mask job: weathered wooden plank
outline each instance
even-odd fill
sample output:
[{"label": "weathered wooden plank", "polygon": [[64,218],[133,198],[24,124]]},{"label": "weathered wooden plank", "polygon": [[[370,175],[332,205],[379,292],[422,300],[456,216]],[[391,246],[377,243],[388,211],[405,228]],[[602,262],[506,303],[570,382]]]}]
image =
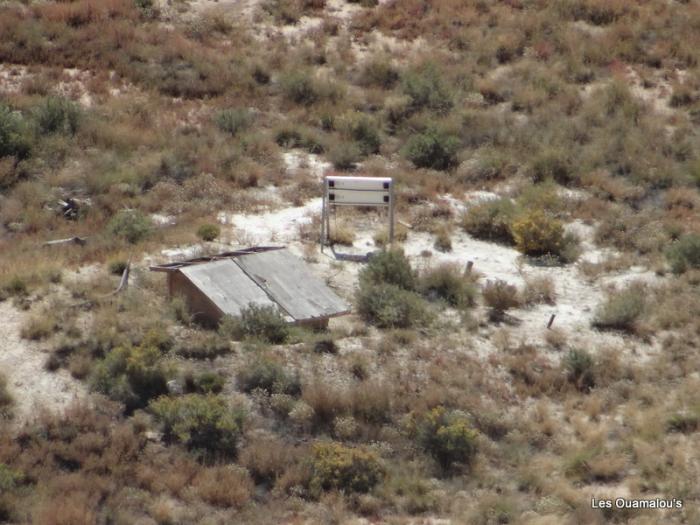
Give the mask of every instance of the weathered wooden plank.
[{"label": "weathered wooden plank", "polygon": [[236,316],[240,315],[242,309],[247,307],[251,304],[276,306],[264,291],[253,281],[230,259],[224,259],[180,268],[181,272],[225,314]]},{"label": "weathered wooden plank", "polygon": [[276,250],[262,253],[241,256],[234,259],[235,263],[260,286],[292,317],[296,320],[304,320],[335,316],[349,312],[349,306],[325,285],[323,281],[310,272],[307,266],[299,259],[286,250]]}]

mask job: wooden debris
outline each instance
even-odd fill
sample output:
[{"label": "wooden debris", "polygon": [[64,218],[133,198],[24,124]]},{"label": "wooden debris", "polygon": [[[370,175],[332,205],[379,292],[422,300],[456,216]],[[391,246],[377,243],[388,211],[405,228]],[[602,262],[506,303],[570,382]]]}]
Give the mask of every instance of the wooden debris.
[{"label": "wooden debris", "polygon": [[87,243],[87,237],[81,237],[75,236],[69,238],[54,240],[45,242],[43,246],[49,246],[69,244],[75,244],[83,246]]}]

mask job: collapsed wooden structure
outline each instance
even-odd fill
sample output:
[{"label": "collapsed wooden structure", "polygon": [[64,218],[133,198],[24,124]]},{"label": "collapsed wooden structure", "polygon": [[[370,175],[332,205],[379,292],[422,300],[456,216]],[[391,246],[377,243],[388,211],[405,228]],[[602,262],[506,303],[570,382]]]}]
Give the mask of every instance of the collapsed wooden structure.
[{"label": "collapsed wooden structure", "polygon": [[183,297],[196,321],[206,325],[215,325],[224,315],[239,316],[242,310],[251,305],[274,306],[289,323],[325,326],[330,318],[350,313],[349,306],[312,273],[306,264],[283,247],[252,247],[245,249],[173,263],[151,266],[150,270],[168,273],[168,290],[171,297]]}]

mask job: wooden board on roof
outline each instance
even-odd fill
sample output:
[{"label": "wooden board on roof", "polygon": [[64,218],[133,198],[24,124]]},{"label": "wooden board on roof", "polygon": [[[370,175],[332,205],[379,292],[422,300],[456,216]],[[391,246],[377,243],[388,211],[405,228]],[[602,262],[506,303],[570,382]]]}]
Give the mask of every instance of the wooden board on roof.
[{"label": "wooden board on roof", "polygon": [[236,257],[234,261],[252,279],[276,302],[293,318],[297,320],[331,317],[348,313],[350,309],[348,305],[331,290],[327,286],[323,281],[311,273],[303,262],[285,249]]},{"label": "wooden board on roof", "polygon": [[277,306],[263,290],[249,278],[233,260],[229,259],[215,261],[179,268],[183,275],[206,296],[226,315],[239,316],[242,310],[252,304],[263,306]]}]

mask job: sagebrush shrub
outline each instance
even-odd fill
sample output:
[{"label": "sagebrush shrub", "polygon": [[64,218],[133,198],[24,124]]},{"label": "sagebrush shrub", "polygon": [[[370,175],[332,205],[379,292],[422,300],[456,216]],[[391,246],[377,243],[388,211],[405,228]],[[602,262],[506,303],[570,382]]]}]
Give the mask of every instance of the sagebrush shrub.
[{"label": "sagebrush shrub", "polygon": [[683,273],[689,269],[700,268],[700,234],[688,234],[679,238],[666,252],[666,257],[671,266],[671,270],[677,274]]},{"label": "sagebrush shrub", "polygon": [[162,427],[165,441],[179,442],[203,460],[210,460],[232,458],[236,456],[238,442],[243,430],[243,426],[246,416],[242,409],[230,407],[223,398],[211,395],[188,394],[177,398],[161,397],[150,404],[149,408]]},{"label": "sagebrush shrub", "polygon": [[486,201],[470,207],[465,213],[462,219],[462,226],[465,231],[476,238],[485,240],[502,242],[511,245],[514,241],[510,226],[516,213],[516,208],[511,199],[503,197],[499,199]]},{"label": "sagebrush shrub", "polygon": [[502,313],[509,309],[519,306],[520,302],[518,295],[518,291],[516,287],[502,280],[497,280],[493,281],[489,280],[482,289],[482,294],[485,304],[498,313]]},{"label": "sagebrush shrub", "polygon": [[567,243],[561,222],[549,216],[539,209],[524,212],[513,221],[511,228],[516,246],[523,254],[535,257],[544,256],[553,256],[558,257],[565,253]]},{"label": "sagebrush shrub", "polygon": [[193,393],[208,394],[217,394],[221,392],[225,383],[225,377],[219,373],[213,372],[203,372],[195,375],[188,374],[185,378],[185,383],[186,391]]},{"label": "sagebrush shrub", "polygon": [[216,123],[220,130],[233,136],[248,128],[252,121],[252,118],[249,111],[245,109],[229,109],[220,112],[216,117]]},{"label": "sagebrush shrub", "polygon": [[372,86],[378,86],[388,90],[393,87],[399,79],[399,71],[393,66],[388,58],[379,58],[375,57],[365,63],[362,71],[361,78],[364,84]]},{"label": "sagebrush shrub", "polygon": [[9,491],[15,489],[18,485],[24,478],[21,472],[19,472],[10,468],[6,465],[0,462],[0,491]]},{"label": "sagebrush shrub", "polygon": [[565,152],[552,149],[541,152],[533,161],[531,167],[531,171],[534,182],[543,182],[551,179],[563,185],[571,184],[573,177],[573,170],[569,160]]},{"label": "sagebrush shrub", "polygon": [[353,170],[362,157],[362,152],[356,144],[352,142],[342,142],[342,141],[332,145],[329,150],[328,155],[329,160],[337,170],[344,171],[348,171]]},{"label": "sagebrush shrub", "polygon": [[26,122],[18,112],[14,112],[7,106],[0,104],[0,157],[10,156],[18,159],[22,159],[28,157],[31,150],[32,143],[29,133],[29,128]]},{"label": "sagebrush shrub", "polygon": [[47,134],[56,133],[75,134],[78,129],[80,118],[80,111],[78,106],[74,103],[66,99],[54,97],[49,97],[36,109],[36,119],[40,132]]},{"label": "sagebrush shrub", "polygon": [[423,299],[416,293],[391,284],[374,284],[369,283],[361,285],[356,297],[358,314],[367,322],[381,328],[406,328],[427,325],[432,317]]},{"label": "sagebrush shrub", "polygon": [[110,274],[117,275],[121,276],[125,270],[127,266],[128,262],[123,259],[119,258],[117,259],[113,259],[108,262],[108,267]]},{"label": "sagebrush shrub", "polygon": [[589,391],[595,384],[594,365],[594,361],[592,357],[587,351],[578,349],[572,349],[565,358],[563,365],[567,372],[567,376],[569,381],[576,386],[576,388],[582,391]]},{"label": "sagebrush shrub", "polygon": [[147,237],[151,232],[153,228],[153,224],[149,217],[137,210],[122,210],[112,217],[107,226],[107,230],[113,235],[124,239],[130,243],[135,244]]},{"label": "sagebrush shrub", "polygon": [[313,453],[311,466],[312,472],[309,488],[312,495],[317,496],[323,491],[336,490],[351,493],[366,493],[373,489],[385,476],[385,470],[377,456],[373,453],[361,448],[350,448],[337,443],[317,443],[313,448]]},{"label": "sagebrush shrub", "polygon": [[237,374],[237,381],[240,389],[245,392],[249,393],[257,389],[265,390],[268,394],[283,394],[297,396],[301,393],[301,385],[298,374],[286,371],[283,365],[279,362],[265,356],[260,356],[248,362],[245,366],[240,368]]},{"label": "sagebrush shrub", "polygon": [[289,325],[276,307],[269,305],[261,305],[251,304],[246,308],[242,309],[239,317],[225,316],[222,320],[220,326],[221,333],[227,336],[238,339],[246,337],[254,338],[274,344],[284,343],[289,338],[290,330]]},{"label": "sagebrush shrub", "polygon": [[280,80],[281,87],[285,97],[289,100],[297,104],[304,105],[310,105],[317,101],[320,97],[319,89],[313,77],[313,73],[307,70],[297,70],[286,73]]},{"label": "sagebrush shrub", "polygon": [[211,224],[207,223],[200,226],[197,231],[197,236],[204,241],[213,241],[219,237],[221,230],[219,226],[215,224]]},{"label": "sagebrush shrub", "polygon": [[401,88],[404,94],[410,98],[412,108],[415,110],[426,108],[439,113],[448,111],[453,106],[453,94],[435,66],[431,65],[425,65],[425,66],[405,72],[402,77]]},{"label": "sagebrush shrub", "polygon": [[11,415],[11,408],[14,402],[14,400],[7,387],[7,380],[4,374],[0,374],[0,419],[7,418]]},{"label": "sagebrush shrub", "polygon": [[353,141],[360,153],[364,156],[378,153],[381,144],[381,140],[378,127],[375,121],[366,115],[359,113],[353,113],[344,117],[340,125],[346,135]]},{"label": "sagebrush shrub", "polygon": [[359,278],[360,284],[390,284],[406,290],[416,290],[417,279],[416,275],[403,251],[397,249],[395,250],[386,250],[372,255],[367,264],[359,273]]},{"label": "sagebrush shrub", "polygon": [[315,131],[302,126],[285,125],[279,128],[274,132],[275,142],[280,146],[286,148],[301,148],[305,149],[310,153],[318,154],[322,153],[326,150],[326,146]]},{"label": "sagebrush shrub", "polygon": [[457,153],[459,146],[459,141],[457,137],[430,127],[423,132],[412,135],[407,142],[404,148],[404,154],[416,167],[423,168],[428,168],[438,170],[447,170],[457,164]]},{"label": "sagebrush shrub", "polygon": [[469,466],[477,453],[477,433],[471,426],[466,418],[456,413],[449,412],[443,407],[436,407],[423,416],[416,424],[415,432],[417,441],[438,463],[444,471],[450,471],[455,464]]},{"label": "sagebrush shrub", "polygon": [[638,283],[634,283],[622,290],[611,293],[602,305],[599,306],[593,320],[593,326],[598,328],[619,330],[632,332],[634,330],[636,321],[641,317],[645,310],[647,297],[647,291],[644,285]]},{"label": "sagebrush shrub", "polygon": [[103,360],[96,365],[91,380],[91,384],[94,389],[125,405],[128,412],[145,407],[150,400],[168,392],[167,385],[168,372],[161,360],[161,353],[156,347],[118,347],[109,352]]},{"label": "sagebrush shrub", "polygon": [[450,264],[444,264],[427,270],[420,275],[419,284],[419,288],[422,294],[430,300],[435,299],[440,299],[445,301],[451,306],[458,308],[466,308],[473,305],[476,297],[476,289],[472,281],[465,277],[458,266]]}]

